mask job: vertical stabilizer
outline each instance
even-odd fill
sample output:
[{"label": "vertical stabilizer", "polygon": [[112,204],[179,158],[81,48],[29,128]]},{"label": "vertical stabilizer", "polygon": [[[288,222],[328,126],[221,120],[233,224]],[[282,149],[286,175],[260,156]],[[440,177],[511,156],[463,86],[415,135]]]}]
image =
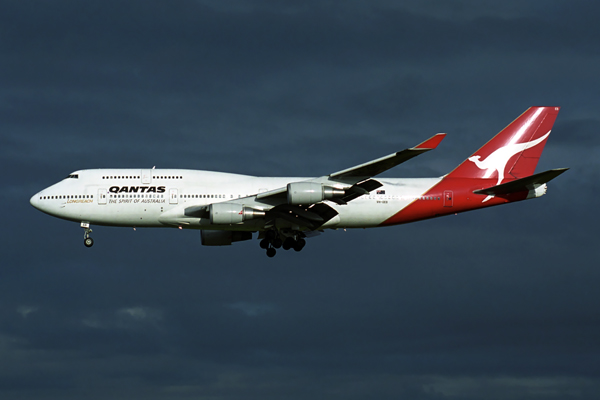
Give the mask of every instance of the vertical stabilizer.
[{"label": "vertical stabilizer", "polygon": [[559,107],[531,107],[451,172],[447,177],[458,178],[481,178],[486,179],[493,178],[497,179],[497,186],[504,181],[526,177],[533,174],[559,111]]}]

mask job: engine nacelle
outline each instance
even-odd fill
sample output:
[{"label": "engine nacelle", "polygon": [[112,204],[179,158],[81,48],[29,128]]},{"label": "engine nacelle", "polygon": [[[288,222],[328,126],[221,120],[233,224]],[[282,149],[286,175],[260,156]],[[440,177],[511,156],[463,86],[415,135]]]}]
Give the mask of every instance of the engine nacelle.
[{"label": "engine nacelle", "polygon": [[254,209],[241,204],[231,203],[216,203],[209,206],[210,220],[211,224],[234,224],[255,218],[265,217],[265,211]]},{"label": "engine nacelle", "polygon": [[202,245],[207,246],[219,246],[230,245],[234,242],[248,240],[252,238],[252,232],[234,231],[221,231],[201,230],[201,241]]},{"label": "engine nacelle", "polygon": [[320,183],[314,182],[295,182],[287,184],[287,196],[288,204],[295,205],[305,205],[314,204],[328,199],[332,199],[338,197],[342,197],[345,193],[344,189],[338,189],[333,187],[325,186]]}]

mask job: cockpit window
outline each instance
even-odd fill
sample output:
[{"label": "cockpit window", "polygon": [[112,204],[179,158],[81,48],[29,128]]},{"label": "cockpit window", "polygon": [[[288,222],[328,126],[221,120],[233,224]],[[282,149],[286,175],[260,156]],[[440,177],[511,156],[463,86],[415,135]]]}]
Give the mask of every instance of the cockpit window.
[{"label": "cockpit window", "polygon": [[66,179],[78,179],[78,174],[71,174],[67,176]]}]

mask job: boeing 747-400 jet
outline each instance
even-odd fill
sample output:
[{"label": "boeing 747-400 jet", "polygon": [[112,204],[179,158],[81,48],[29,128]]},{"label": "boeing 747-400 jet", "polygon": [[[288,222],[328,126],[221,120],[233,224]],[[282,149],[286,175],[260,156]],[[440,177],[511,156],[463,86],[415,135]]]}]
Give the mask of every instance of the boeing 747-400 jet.
[{"label": "boeing 747-400 jet", "polygon": [[401,224],[528,199],[540,197],[546,193],[546,183],[568,169],[564,168],[533,174],[559,111],[559,107],[531,107],[446,176],[434,178],[374,178],[379,174],[414,157],[437,147],[446,134],[440,133],[415,146],[366,163],[316,178],[257,177],[237,174],[191,170],[167,169],[100,169],[75,171],[59,182],[34,195],[30,201],[34,207],[50,215],[79,223],[84,230],[84,245],[93,246],[90,225],[132,227],[165,227],[200,230],[202,244],[211,246],[230,245],[234,242],[248,240],[257,232],[260,245],[271,258],[278,248],[300,250],[306,245],[305,239],[326,229],[351,228],[369,228]]}]

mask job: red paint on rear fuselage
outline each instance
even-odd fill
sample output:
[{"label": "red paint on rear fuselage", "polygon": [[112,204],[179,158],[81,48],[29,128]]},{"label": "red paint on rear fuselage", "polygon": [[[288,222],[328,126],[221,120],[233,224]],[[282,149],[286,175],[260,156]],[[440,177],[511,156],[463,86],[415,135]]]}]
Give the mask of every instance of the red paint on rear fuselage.
[{"label": "red paint on rear fuselage", "polygon": [[[445,178],[438,184],[390,218],[380,225],[385,226],[402,224],[452,214],[509,203],[526,199],[528,192],[526,191],[499,196],[494,197],[485,202],[486,195],[475,194],[473,191],[492,186],[496,183],[496,179],[449,178]],[[448,194],[452,197],[448,200]]]}]

